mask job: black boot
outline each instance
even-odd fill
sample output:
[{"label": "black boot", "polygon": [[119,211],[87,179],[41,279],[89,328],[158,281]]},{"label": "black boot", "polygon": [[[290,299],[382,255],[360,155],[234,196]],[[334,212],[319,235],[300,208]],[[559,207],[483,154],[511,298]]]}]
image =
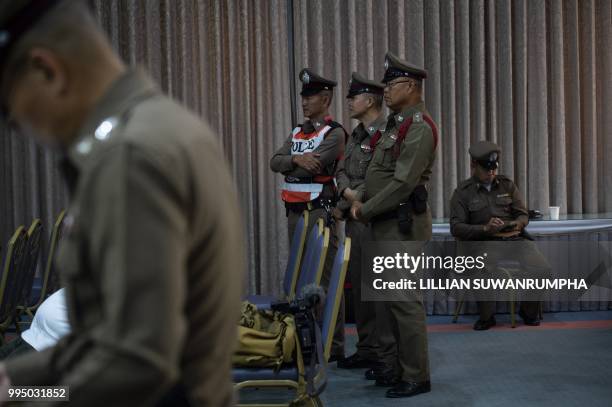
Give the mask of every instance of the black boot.
[{"label": "black boot", "polygon": [[487,330],[492,327],[496,325],[496,321],[494,316],[492,316],[492,317],[486,320],[479,319],[475,324],[474,323],[473,329],[479,331],[483,330]]},{"label": "black boot", "polygon": [[390,370],[384,363],[380,362],[375,362],[365,373],[365,378],[368,380],[376,380],[377,377],[382,375],[385,371]]},{"label": "black boot", "polygon": [[410,382],[400,381],[386,392],[386,397],[391,398],[401,398],[414,396],[418,394],[430,392],[431,390],[431,386],[430,381],[420,382],[421,383],[414,382]]},{"label": "black boot", "polygon": [[523,320],[524,324],[530,326],[539,326],[541,321],[537,318],[529,317],[521,308],[519,311],[519,315]]},{"label": "black boot", "polygon": [[368,368],[373,366],[373,362],[360,356],[360,355],[356,353],[352,355],[341,360],[338,360],[337,367],[343,369],[359,369]]}]

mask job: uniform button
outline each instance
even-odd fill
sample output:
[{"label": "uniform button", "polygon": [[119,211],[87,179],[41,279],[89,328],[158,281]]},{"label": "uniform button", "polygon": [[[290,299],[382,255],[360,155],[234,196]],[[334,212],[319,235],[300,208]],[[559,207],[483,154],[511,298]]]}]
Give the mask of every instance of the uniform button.
[{"label": "uniform button", "polygon": [[85,139],[77,144],[76,148],[77,152],[81,154],[82,155],[86,155],[90,153],[92,147],[92,143],[91,139]]}]

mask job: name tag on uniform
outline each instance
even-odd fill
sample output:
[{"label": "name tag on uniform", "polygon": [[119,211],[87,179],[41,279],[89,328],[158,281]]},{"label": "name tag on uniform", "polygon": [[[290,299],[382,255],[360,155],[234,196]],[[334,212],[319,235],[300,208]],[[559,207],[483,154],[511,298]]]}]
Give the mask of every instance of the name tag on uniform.
[{"label": "name tag on uniform", "polygon": [[511,195],[508,193],[502,193],[504,194],[499,194],[495,197],[498,197],[496,198],[507,197]]},{"label": "name tag on uniform", "polygon": [[370,153],[372,152],[372,148],[369,143],[362,143],[360,147],[361,147],[362,152],[366,153]]},{"label": "name tag on uniform", "polygon": [[396,141],[397,139],[397,135],[395,134],[390,134],[390,136],[389,136],[392,140]]}]

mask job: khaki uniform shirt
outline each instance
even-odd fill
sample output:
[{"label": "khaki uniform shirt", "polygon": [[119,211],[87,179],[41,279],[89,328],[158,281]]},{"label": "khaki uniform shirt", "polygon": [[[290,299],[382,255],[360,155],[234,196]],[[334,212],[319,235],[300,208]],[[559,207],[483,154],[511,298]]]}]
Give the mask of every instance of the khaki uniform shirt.
[{"label": "khaki uniform shirt", "polygon": [[[431,177],[431,170],[435,157],[435,149],[433,133],[431,127],[422,119],[422,114],[426,112],[424,103],[420,103],[397,113],[391,114],[381,138],[378,142],[365,178],[365,190],[366,200],[361,209],[361,214],[366,220],[378,215],[397,209],[401,203],[405,203],[416,186],[428,183]],[[397,137],[397,133],[404,120],[408,119],[412,117],[413,121],[400,148],[399,154],[396,158],[393,152]]]},{"label": "khaki uniform shirt", "polygon": [[[292,160],[291,150],[292,144],[292,137],[291,133],[285,142],[274,154],[270,161],[270,168],[275,172],[281,172],[284,176],[299,177],[312,177],[316,175],[334,175],[336,162],[343,152],[345,143],[345,133],[342,128],[338,127],[329,131],[323,140],[313,152],[320,155],[318,158],[322,165],[324,171],[320,174],[314,174],[296,165]],[[324,198],[330,198],[334,196],[334,191],[330,184],[326,184],[321,195]],[[318,131],[327,124],[323,121],[312,121],[315,130]]]},{"label": "khaki uniform shirt", "polygon": [[366,172],[372,158],[374,149],[370,146],[371,140],[375,133],[383,128],[386,122],[385,117],[381,115],[365,129],[363,122],[356,126],[351,135],[346,146],[343,159],[339,162],[336,176],[340,198],[337,207],[343,211],[349,210],[351,205],[346,199],[342,197],[344,190],[347,188],[358,191],[358,196],[359,200],[363,200],[363,195],[365,191],[365,184],[364,184]]},{"label": "khaki uniform shirt", "polygon": [[497,217],[504,221],[517,221],[522,228],[528,224],[528,211],[519,190],[512,180],[502,175],[497,175],[493,182],[490,191],[474,177],[468,179],[459,184],[453,194],[451,201],[450,225],[452,235],[461,240],[485,240],[494,235],[490,233],[485,233],[484,226],[493,217]]},{"label": "khaki uniform shirt", "polygon": [[57,266],[66,288],[68,312],[72,332],[54,347],[7,361],[7,370],[13,385],[69,385],[71,404],[81,406],[152,406],[178,382],[196,405],[227,406],[232,405],[231,358],[239,313],[244,264],[243,237],[235,190],[225,161],[211,130],[196,117],[158,92],[149,80],[132,71],[122,76],[110,89],[94,109],[68,153],[68,165],[78,177],[73,177],[71,201],[58,254]]}]

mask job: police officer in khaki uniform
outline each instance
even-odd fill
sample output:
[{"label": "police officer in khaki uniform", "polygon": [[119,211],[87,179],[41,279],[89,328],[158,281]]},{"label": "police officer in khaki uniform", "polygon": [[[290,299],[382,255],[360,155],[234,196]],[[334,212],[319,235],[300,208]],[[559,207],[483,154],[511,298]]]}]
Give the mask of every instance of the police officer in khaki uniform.
[{"label": "police officer in khaki uniform", "polygon": [[[373,239],[377,241],[428,241],[432,234],[431,212],[428,203],[427,185],[430,181],[437,143],[437,128],[427,113],[422,97],[422,83],[427,75],[425,70],[413,66],[388,52],[385,63],[386,71],[383,80],[385,85],[384,99],[391,111],[383,135],[375,142],[375,150],[365,178],[365,202],[354,201],[350,213],[355,219],[371,222]],[[430,391],[430,381],[425,313],[420,293],[415,300],[382,302],[377,304],[384,309],[376,315],[386,315],[389,319],[391,332],[383,332],[381,327],[378,332],[381,359],[386,366],[378,371],[368,371],[365,377],[374,378],[379,386],[393,386],[387,393],[387,397],[407,397]]]},{"label": "police officer in khaki uniform", "polygon": [[[547,261],[537,248],[533,242],[529,241],[524,229],[529,221],[528,212],[519,189],[511,179],[497,173],[500,149],[496,144],[488,141],[480,141],[471,145],[470,149],[472,177],[460,183],[452,195],[450,219],[451,234],[459,240],[468,241],[522,241],[521,245],[512,245],[512,257],[521,260],[533,274],[546,274],[550,267]],[[495,325],[495,301],[478,301],[480,318],[474,325],[474,330],[486,330]],[[539,325],[539,301],[522,301],[519,313],[525,324],[533,326]],[[481,249],[488,254],[487,264],[492,264],[504,253],[494,253],[495,246],[488,250]]]},{"label": "police officer in khaki uniform", "polygon": [[[324,218],[332,230],[332,238],[336,237],[332,222],[332,213],[335,206],[337,190],[334,178],[339,160],[343,155],[346,133],[342,126],[333,120],[329,112],[336,82],[322,77],[309,68],[303,68],[299,74],[299,78],[302,83],[301,93],[303,114],[306,119],[304,123],[295,127],[285,142],[274,154],[270,161],[271,170],[284,175],[284,182],[282,186],[281,197],[285,204],[288,221],[288,239],[292,239],[297,221],[304,210],[310,211],[308,229],[309,231],[319,218]],[[340,360],[344,358],[344,303],[340,308],[333,344],[330,355],[330,361]],[[322,285],[327,286],[338,241],[332,241],[329,248],[322,278]]]},{"label": "police officer in khaki uniform", "polygon": [[386,121],[382,111],[383,95],[383,84],[367,79],[353,71],[347,97],[351,117],[360,121],[353,131],[345,149],[344,159],[340,161],[337,176],[338,187],[340,199],[337,205],[337,219],[346,219],[346,235],[351,238],[352,243],[348,270],[349,278],[352,288],[356,327],[358,336],[357,349],[356,353],[338,362],[338,367],[347,369],[375,367],[378,358],[378,345],[376,337],[376,319],[374,303],[361,300],[361,240],[369,240],[369,226],[350,218],[349,212],[352,202],[356,200],[363,200],[365,174],[371,159],[373,151],[372,138],[383,127]]},{"label": "police officer in khaki uniform", "polygon": [[156,86],[142,73],[126,69],[82,1],[62,1],[18,0],[4,3],[0,8],[0,61],[3,104],[16,129],[30,132],[64,151],[63,167],[71,198],[56,266],[62,275],[72,333],[61,339],[55,347],[17,357],[0,366],[0,382],[14,385],[69,386],[69,405],[86,406],[174,406],[178,405],[233,406],[231,375],[231,338],[236,337],[244,266],[243,236],[236,195],[229,171],[212,131],[195,116],[159,92]]}]

